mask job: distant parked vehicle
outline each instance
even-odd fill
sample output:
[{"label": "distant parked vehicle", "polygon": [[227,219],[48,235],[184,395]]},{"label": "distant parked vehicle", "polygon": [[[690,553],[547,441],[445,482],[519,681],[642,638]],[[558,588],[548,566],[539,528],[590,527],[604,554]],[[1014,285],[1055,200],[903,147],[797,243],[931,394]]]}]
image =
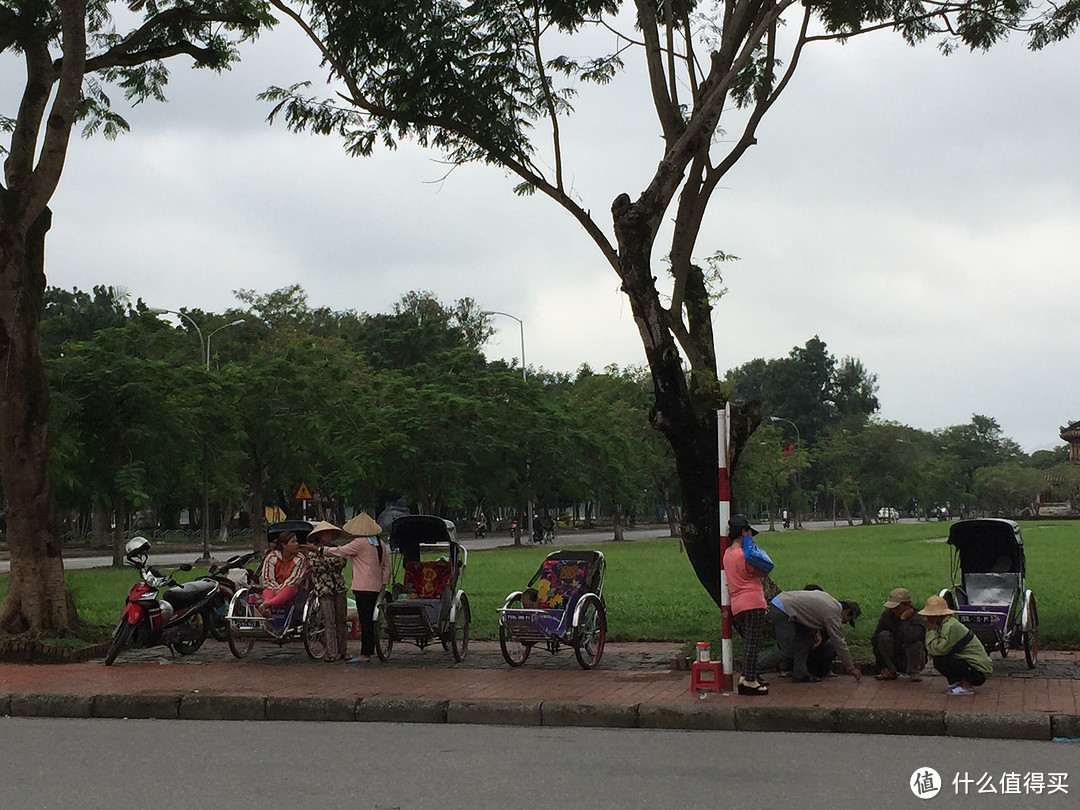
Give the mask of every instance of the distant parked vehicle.
[{"label": "distant parked vehicle", "polygon": [[899,512],[895,508],[889,507],[883,507],[878,511],[877,516],[879,522],[891,523],[899,521]]}]

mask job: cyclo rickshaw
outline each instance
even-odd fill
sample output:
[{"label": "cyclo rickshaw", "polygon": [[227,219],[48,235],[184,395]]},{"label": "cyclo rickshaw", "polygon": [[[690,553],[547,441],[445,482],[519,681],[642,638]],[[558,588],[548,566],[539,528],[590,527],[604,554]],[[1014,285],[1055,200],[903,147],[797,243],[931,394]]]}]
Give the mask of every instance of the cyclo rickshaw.
[{"label": "cyclo rickshaw", "polygon": [[548,555],[525,589],[510,593],[499,610],[499,636],[502,655],[510,666],[518,667],[524,664],[534,645],[544,644],[551,653],[557,653],[563,644],[573,647],[579,665],[587,670],[598,665],[602,657],[606,636],[606,612],[602,589],[606,566],[602,552],[591,550],[561,550]]},{"label": "cyclo rickshaw", "polygon": [[395,642],[410,642],[423,649],[437,639],[445,650],[450,650],[457,663],[467,656],[471,615],[468,599],[462,587],[467,560],[467,550],[457,542],[456,528],[452,522],[433,515],[400,515],[391,524],[389,542],[392,554],[392,578],[390,586],[377,599],[375,614],[377,655],[383,662],[389,658]]},{"label": "cyclo rickshaw", "polygon": [[1013,520],[989,518],[964,520],[954,523],[950,528],[948,543],[952,547],[951,570],[952,587],[941,590],[940,594],[962,624],[973,632],[988,652],[999,651],[1004,659],[1011,649],[1023,648],[1028,668],[1035,668],[1038,651],[1038,618],[1034,594],[1025,586],[1026,564],[1020,527]]},{"label": "cyclo rickshaw", "polygon": [[[301,585],[299,592],[291,603],[274,609],[268,619],[259,614],[256,596],[262,591],[256,584],[238,588],[230,600],[226,615],[229,648],[235,657],[243,658],[250,653],[256,641],[272,642],[280,646],[293,641],[302,641],[309,658],[321,660],[326,652],[325,633],[318,598],[308,581]],[[285,531],[292,531],[300,542],[304,543],[314,524],[306,520],[287,520],[270,524],[267,528],[268,542],[272,544],[276,537]]]}]

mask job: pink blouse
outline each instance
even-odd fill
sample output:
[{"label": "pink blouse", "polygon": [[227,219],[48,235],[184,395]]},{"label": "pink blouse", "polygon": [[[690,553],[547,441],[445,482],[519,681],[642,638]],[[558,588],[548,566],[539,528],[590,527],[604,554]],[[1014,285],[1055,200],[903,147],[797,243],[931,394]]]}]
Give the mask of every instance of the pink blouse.
[{"label": "pink blouse", "polygon": [[749,572],[739,539],[725,550],[723,557],[723,564],[731,600],[732,613],[736,614],[753,609],[766,609],[762,580],[757,576]]}]

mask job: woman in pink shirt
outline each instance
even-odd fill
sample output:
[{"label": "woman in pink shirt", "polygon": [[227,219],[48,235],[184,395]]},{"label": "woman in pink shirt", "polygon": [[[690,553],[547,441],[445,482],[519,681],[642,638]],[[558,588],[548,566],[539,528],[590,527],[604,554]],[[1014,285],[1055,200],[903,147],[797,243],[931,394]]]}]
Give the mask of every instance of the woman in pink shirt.
[{"label": "woman in pink shirt", "polygon": [[319,553],[327,556],[344,557],[351,559],[352,585],[361,633],[361,653],[359,657],[347,659],[347,663],[368,663],[375,650],[375,633],[374,610],[380,593],[390,581],[391,575],[390,548],[377,537],[384,530],[375,520],[365,513],[361,513],[344,524],[343,531],[354,538],[341,547],[320,546]]},{"label": "woman in pink shirt", "polygon": [[728,530],[730,544],[723,554],[723,568],[726,575],[734,624],[745,642],[741,676],[738,683],[738,694],[743,695],[768,695],[768,685],[758,678],[758,656],[761,648],[767,605],[760,576],[746,563],[742,546],[743,538],[757,535],[744,515],[736,514],[729,519]]},{"label": "woman in pink shirt", "polygon": [[310,572],[306,558],[301,554],[298,539],[292,531],[284,531],[272,540],[272,547],[264,559],[260,572],[260,583],[262,587],[262,603],[259,608],[260,612],[265,618],[269,618],[274,607],[288,605],[298,593],[299,586],[305,582]]}]

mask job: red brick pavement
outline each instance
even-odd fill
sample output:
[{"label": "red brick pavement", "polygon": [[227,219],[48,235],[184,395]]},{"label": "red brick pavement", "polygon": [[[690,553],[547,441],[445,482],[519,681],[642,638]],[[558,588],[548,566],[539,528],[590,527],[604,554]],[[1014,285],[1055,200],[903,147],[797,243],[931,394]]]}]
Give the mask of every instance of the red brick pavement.
[{"label": "red brick pavement", "polygon": [[[514,670],[504,665],[454,666],[442,650],[396,654],[389,662],[363,666],[307,662],[301,651],[294,659],[272,662],[216,660],[199,663],[201,653],[186,659],[125,660],[124,656],[109,668],[99,661],[57,665],[0,664],[0,694],[149,694],[257,695],[273,697],[380,697],[473,700],[565,700],[599,703],[676,705],[693,704],[701,698],[689,692],[690,672],[668,670],[657,663],[619,666],[617,652],[607,667],[585,672],[576,667],[571,650],[552,656],[538,652],[522,667]],[[946,696],[944,679],[934,674],[915,684],[907,681],[881,682],[866,676],[859,683],[844,675],[814,684],[797,684],[771,673],[769,696],[753,697],[707,693],[702,702],[747,706],[842,708],[881,710],[911,709],[989,713],[1020,712],[1080,715],[1080,680],[1072,677],[1040,677],[1039,669],[1032,673],[990,678],[974,697]],[[1057,661],[1074,668],[1080,659],[1077,652],[1044,652],[1039,666],[1053,672]]]}]

